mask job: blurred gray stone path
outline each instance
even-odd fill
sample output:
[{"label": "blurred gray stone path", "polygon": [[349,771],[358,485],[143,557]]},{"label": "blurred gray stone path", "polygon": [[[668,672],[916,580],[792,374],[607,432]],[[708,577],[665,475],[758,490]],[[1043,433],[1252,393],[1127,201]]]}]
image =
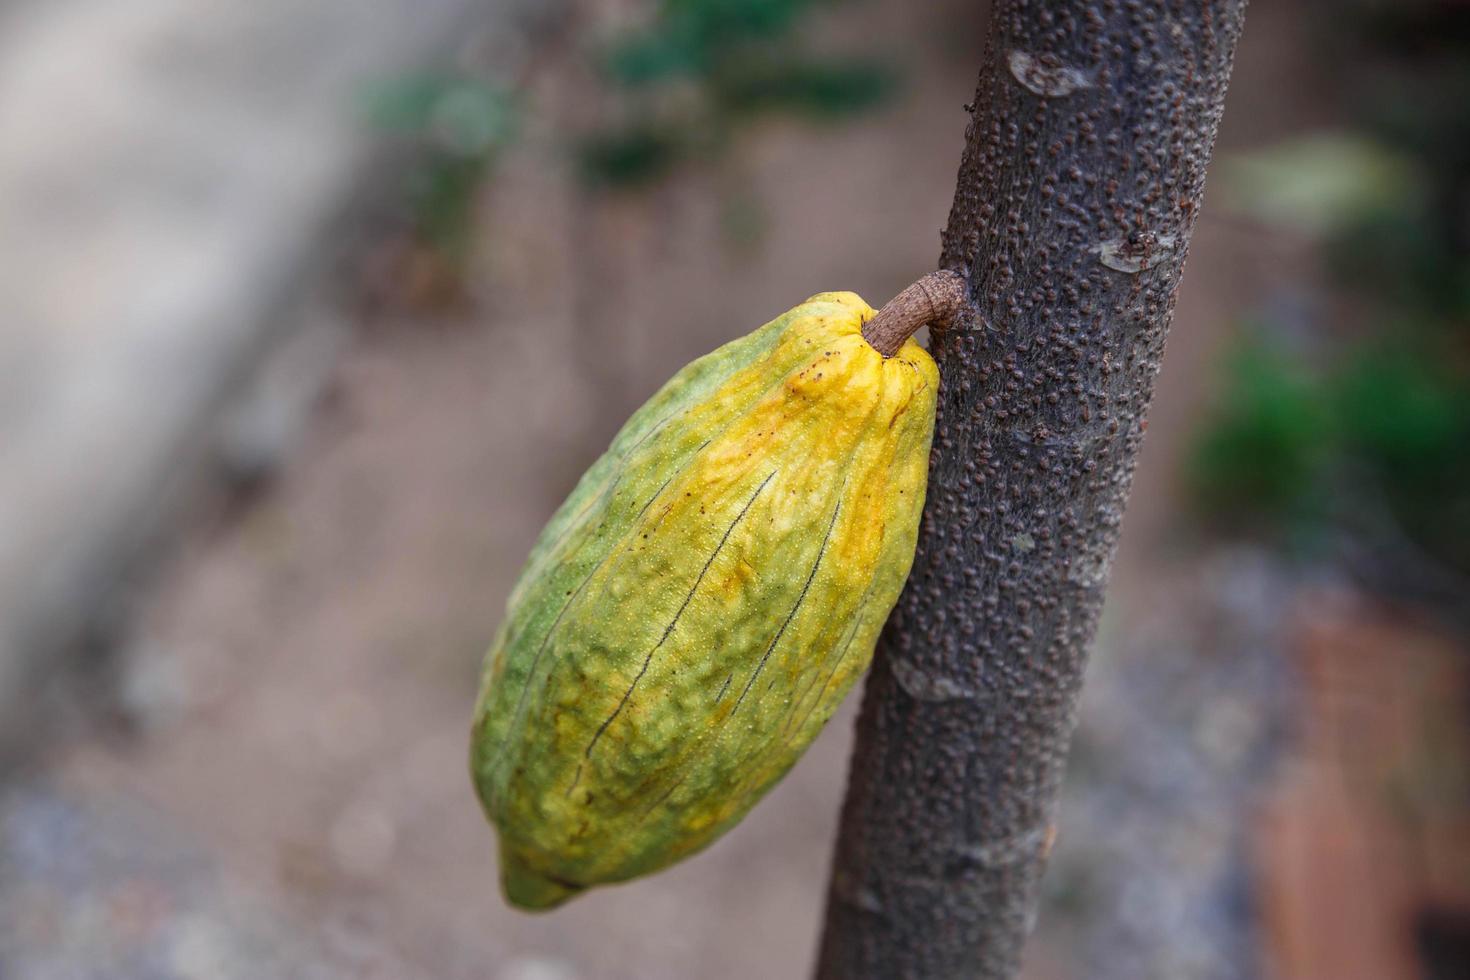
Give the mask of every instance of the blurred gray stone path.
[{"label": "blurred gray stone path", "polygon": [[13,980],[248,980],[289,977],[304,980],[401,980],[416,974],[350,921],[308,921],[290,916],[232,885],[205,850],[135,802],[111,798],[82,802],[45,786],[23,783],[0,790],[0,977]]},{"label": "blurred gray stone path", "polygon": [[0,3],[0,754],[25,720],[21,708],[52,655],[80,632],[86,615],[197,468],[223,409],[290,318],[283,314],[321,265],[343,209],[370,171],[380,143],[360,119],[363,91],[444,53],[463,31],[512,5],[505,0],[12,0]]}]

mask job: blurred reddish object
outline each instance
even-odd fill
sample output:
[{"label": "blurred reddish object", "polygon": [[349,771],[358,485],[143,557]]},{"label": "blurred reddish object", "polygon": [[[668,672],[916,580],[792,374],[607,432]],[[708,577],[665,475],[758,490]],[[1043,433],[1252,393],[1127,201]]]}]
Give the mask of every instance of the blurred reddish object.
[{"label": "blurred reddish object", "polygon": [[1421,931],[1427,922],[1470,922],[1470,726],[1465,725],[1470,657],[1449,638],[1426,624],[1358,600],[1304,603],[1294,646],[1303,682],[1297,748],[1262,819],[1259,846],[1261,908],[1275,974],[1296,980],[1410,980],[1435,976]]}]

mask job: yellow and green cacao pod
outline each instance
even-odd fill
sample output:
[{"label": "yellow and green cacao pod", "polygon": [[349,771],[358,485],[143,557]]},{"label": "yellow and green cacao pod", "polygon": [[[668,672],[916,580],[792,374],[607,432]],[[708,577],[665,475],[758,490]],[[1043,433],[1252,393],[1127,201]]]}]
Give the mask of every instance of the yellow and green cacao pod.
[{"label": "yellow and green cacao pod", "polygon": [[870,662],[876,640],[910,570],[925,491],[938,377],[932,358],[912,340],[885,358],[859,332],[874,311],[854,293],[821,293],[753,333],[689,364],[634,414],[544,529],[510,597],[505,621],[486,660],[472,733],[471,769],[485,812],[499,830],[504,891],[512,903],[546,909],[593,885],[622,881],[657,870],[703,848],[733,826],[793,765]]}]

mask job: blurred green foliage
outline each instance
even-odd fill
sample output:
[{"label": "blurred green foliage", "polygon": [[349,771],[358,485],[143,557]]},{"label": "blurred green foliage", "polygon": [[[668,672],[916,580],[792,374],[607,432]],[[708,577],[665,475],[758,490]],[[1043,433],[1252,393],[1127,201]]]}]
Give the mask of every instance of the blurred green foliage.
[{"label": "blurred green foliage", "polygon": [[1366,508],[1387,508],[1386,516],[1423,551],[1462,568],[1470,568],[1470,378],[1452,360],[1436,358],[1414,343],[1391,343],[1382,339],[1349,344],[1326,368],[1304,355],[1288,351],[1266,331],[1249,333],[1225,359],[1223,393],[1192,449],[1188,474],[1195,498],[1207,512],[1226,524],[1278,530],[1297,543],[1315,541],[1354,520]]},{"label": "blurred green foliage", "polygon": [[814,0],[662,0],[655,21],[646,29],[629,34],[613,43],[606,56],[609,77],[627,86],[647,85],[678,76],[711,78],[734,50],[751,43],[781,43],[814,4]]},{"label": "blurred green foliage", "polygon": [[1323,10],[1330,58],[1357,66],[1341,93],[1354,118],[1351,131],[1307,136],[1228,162],[1221,170],[1234,207],[1318,237],[1328,285],[1348,302],[1345,322],[1308,324],[1320,344],[1289,349],[1284,326],[1267,321],[1247,330],[1225,362],[1223,392],[1195,442],[1187,476],[1203,511],[1226,524],[1271,528],[1293,540],[1322,540],[1323,535],[1377,533],[1379,551],[1387,540],[1441,566],[1470,571],[1470,112],[1470,9],[1430,0],[1389,4],[1357,0]]},{"label": "blurred green foliage", "polygon": [[515,94],[498,84],[465,75],[408,75],[384,83],[369,94],[367,104],[368,117],[382,129],[400,136],[419,157],[420,164],[410,170],[406,193],[416,231],[427,245],[452,258],[461,258],[468,245],[478,189],[491,172],[500,154],[514,141],[518,128],[518,109]]},{"label": "blurred green foliage", "polygon": [[[649,0],[646,22],[595,47],[594,68],[610,98],[600,125],[591,131],[567,136],[581,176],[594,188],[630,188],[654,183],[688,161],[717,158],[726,151],[741,124],[762,114],[789,113],[820,121],[845,118],[880,104],[896,90],[895,70],[870,58],[815,54],[807,38],[813,13],[845,0]],[[521,92],[467,73],[448,72],[411,75],[388,80],[367,94],[366,107],[370,122],[401,139],[417,158],[403,195],[416,240],[443,261],[451,277],[458,277],[473,237],[475,200],[503,153],[520,135]],[[726,203],[727,224],[736,243],[748,245],[765,225],[754,200],[737,189]]]},{"label": "blurred green foliage", "polygon": [[615,95],[614,121],[585,137],[578,149],[583,175],[594,186],[627,187],[652,182],[687,160],[717,156],[728,144],[733,129],[760,113],[787,112],[818,120],[846,117],[881,104],[895,89],[896,73],[883,63],[860,56],[831,57],[814,52],[802,31],[815,9],[837,0],[661,0],[650,23],[608,42],[600,60],[600,72]]},{"label": "blurred green foliage", "polygon": [[1423,199],[1423,179],[1412,158],[1363,133],[1327,132],[1310,134],[1220,161],[1228,208],[1276,225],[1287,225],[1310,235],[1338,236],[1353,224],[1414,209]]},{"label": "blurred green foliage", "polygon": [[1261,336],[1252,335],[1227,357],[1225,387],[1219,405],[1198,440],[1192,457],[1190,475],[1197,498],[1212,512],[1237,519],[1259,515],[1310,520],[1320,508],[1313,498],[1328,455],[1327,439],[1330,419],[1320,381],[1299,362]]}]

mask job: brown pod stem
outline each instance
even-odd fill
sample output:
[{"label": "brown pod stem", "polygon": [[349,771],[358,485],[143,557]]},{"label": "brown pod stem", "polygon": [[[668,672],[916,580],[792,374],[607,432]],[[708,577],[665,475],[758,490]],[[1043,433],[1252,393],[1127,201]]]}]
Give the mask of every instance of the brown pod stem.
[{"label": "brown pod stem", "polygon": [[892,357],[915,332],[926,323],[947,325],[966,300],[966,281],[960,274],[947,270],[940,270],[925,275],[890,300],[862,328],[862,336],[885,357]]}]

